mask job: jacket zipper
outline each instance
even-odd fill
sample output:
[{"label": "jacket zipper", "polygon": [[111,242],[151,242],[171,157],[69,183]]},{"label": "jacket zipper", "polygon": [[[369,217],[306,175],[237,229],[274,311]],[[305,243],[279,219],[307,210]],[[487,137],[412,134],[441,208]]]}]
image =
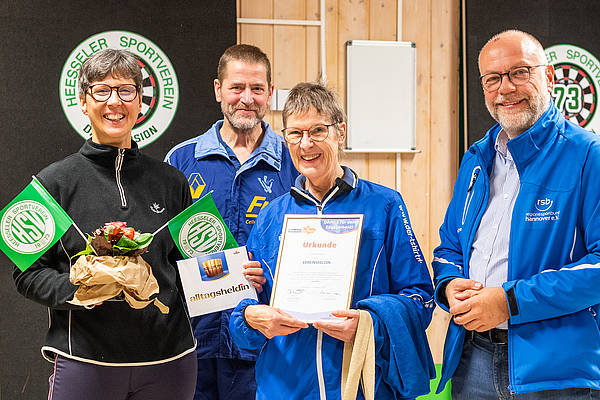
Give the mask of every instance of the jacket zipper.
[{"label": "jacket zipper", "polygon": [[[317,374],[319,386],[320,400],[326,400],[326,390],[325,386],[323,369],[322,350],[322,343],[323,331],[318,330],[317,334],[316,351],[316,356]],[[326,203],[340,190],[337,186],[320,204],[313,200],[315,202],[317,209],[317,215],[323,215],[323,209]]]},{"label": "jacket zipper", "polygon": [[338,186],[320,203],[311,197],[307,195],[302,191],[292,186],[292,190],[294,190],[308,200],[315,204],[315,205],[317,209],[317,215],[321,216],[322,214],[323,216],[323,209],[325,205],[339,190]]},{"label": "jacket zipper", "polygon": [[319,395],[321,400],[326,400],[326,393],[324,379],[322,359],[322,345],[323,331],[319,330],[317,331],[316,352],[316,361],[317,373],[319,388]]},{"label": "jacket zipper", "polygon": [[465,225],[464,224],[468,210],[470,206],[470,203],[474,194],[472,190],[477,179],[478,175],[481,170],[481,166],[477,166],[473,169],[468,189],[467,190],[467,194],[463,211],[462,218],[462,225]]},{"label": "jacket zipper", "polygon": [[[511,393],[514,393],[514,388],[513,384],[516,380],[516,373],[514,365],[514,346],[511,338],[512,336],[510,326],[508,329],[508,356],[509,360],[508,364],[509,380],[509,384],[508,388]],[[509,235],[509,244],[508,242],[509,249],[513,247],[512,242],[514,237],[513,232],[515,232],[514,225],[518,219],[514,215],[518,205],[520,190],[522,185],[519,169],[515,160],[515,167],[519,176],[519,185],[512,211],[511,218],[511,223]],[[511,255],[514,254],[509,251],[507,263],[507,280],[512,280],[511,271],[512,259]]]},{"label": "jacket zipper", "polygon": [[120,197],[121,203],[121,208],[127,208],[127,202],[124,191],[121,181],[121,172],[124,159],[125,149],[118,149],[118,154],[115,161],[115,176],[116,182]]},{"label": "jacket zipper", "polygon": [[[468,270],[468,266],[470,255],[470,251],[476,231],[475,227],[479,225],[485,209],[481,204],[487,204],[489,196],[489,183],[484,180],[484,193],[483,200],[477,206],[476,214],[474,223],[470,225],[470,230],[467,235],[468,241],[468,245],[464,262],[463,267],[464,271]],[[474,167],[468,189],[467,201],[465,203],[465,209],[463,213],[463,225],[466,218],[466,216],[470,207],[471,200],[474,194],[473,188],[478,176],[482,169],[481,165],[483,165],[481,155],[478,148],[475,146],[475,154],[477,158],[478,165]],[[472,196],[469,198],[469,193]]]},{"label": "jacket zipper", "polygon": [[[322,349],[322,342],[323,332],[319,330],[317,331],[316,350],[316,359],[317,375],[319,387],[320,400],[326,400],[326,390],[325,386],[323,370]],[[339,187],[335,187],[335,189],[320,203],[311,197],[306,195],[303,191],[297,189],[296,187],[291,188],[307,199],[314,203],[317,209],[317,215],[323,215],[323,209],[326,203],[339,191]]]}]

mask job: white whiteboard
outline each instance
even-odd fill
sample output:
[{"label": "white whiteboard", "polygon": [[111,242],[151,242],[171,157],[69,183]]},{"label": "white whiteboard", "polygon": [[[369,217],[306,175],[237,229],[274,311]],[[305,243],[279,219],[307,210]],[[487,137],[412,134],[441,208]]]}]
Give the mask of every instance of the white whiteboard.
[{"label": "white whiteboard", "polygon": [[409,42],[352,40],[346,43],[347,53],[347,110],[348,118],[347,151],[356,152],[414,152],[416,148],[416,133],[415,129],[416,109],[416,48],[414,43]]}]

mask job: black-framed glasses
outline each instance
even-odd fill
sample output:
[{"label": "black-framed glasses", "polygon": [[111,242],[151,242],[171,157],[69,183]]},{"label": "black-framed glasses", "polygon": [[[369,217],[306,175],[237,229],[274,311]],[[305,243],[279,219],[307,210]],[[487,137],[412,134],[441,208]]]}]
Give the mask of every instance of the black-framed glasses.
[{"label": "black-framed glasses", "polygon": [[302,139],[304,132],[308,133],[310,139],[317,142],[324,141],[328,137],[329,131],[329,127],[336,125],[338,123],[333,123],[329,124],[319,124],[312,127],[308,129],[304,130],[297,128],[292,127],[283,129],[281,131],[286,142],[290,144],[295,144],[299,143]]},{"label": "black-framed glasses", "polygon": [[104,102],[108,100],[112,94],[112,90],[116,90],[118,96],[122,101],[127,102],[132,102],[137,96],[137,89],[136,85],[132,84],[125,84],[118,86],[111,86],[104,84],[89,85],[89,93],[93,99],[99,102]]},{"label": "black-framed glasses", "polygon": [[503,76],[507,76],[510,82],[515,86],[522,85],[529,82],[532,67],[533,68],[545,66],[548,64],[539,64],[541,65],[525,66],[517,66],[510,69],[504,73],[490,73],[480,76],[481,85],[485,91],[491,92],[500,88]]}]

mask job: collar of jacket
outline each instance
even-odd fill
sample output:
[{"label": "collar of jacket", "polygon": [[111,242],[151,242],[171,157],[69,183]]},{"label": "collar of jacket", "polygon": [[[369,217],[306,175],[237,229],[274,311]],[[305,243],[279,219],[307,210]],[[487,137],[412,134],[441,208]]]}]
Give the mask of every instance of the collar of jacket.
[{"label": "collar of jacket", "polygon": [[[98,164],[108,168],[115,169],[115,160],[119,152],[119,148],[113,146],[95,143],[91,139],[87,139],[79,151],[83,156]],[[124,156],[124,160],[127,161],[137,159],[141,154],[136,142],[132,140],[131,143],[132,148],[125,149]]]},{"label": "collar of jacket", "polygon": [[[335,183],[325,195],[323,198],[327,198],[330,193],[337,188],[339,189],[333,197],[334,199],[343,194],[348,193],[356,187],[358,180],[356,173],[346,166],[342,166],[344,173],[343,178],[336,178]],[[306,176],[300,175],[296,179],[293,188],[291,188],[290,193],[295,199],[307,202],[311,201],[306,197],[308,197],[320,203],[308,190],[304,189],[306,180]]]},{"label": "collar of jacket", "polygon": [[[550,104],[548,108],[536,122],[527,130],[515,138],[508,141],[507,146],[514,160],[518,170],[525,166],[547,143],[557,135],[564,130],[564,118],[561,112],[557,109],[552,100],[550,100]],[[476,142],[471,148],[472,153],[477,148],[483,160],[484,165],[490,166],[495,155],[495,144],[497,136],[502,128],[499,124],[495,124],[482,139]]]},{"label": "collar of jacket", "polygon": [[[248,163],[250,167],[256,164],[258,161],[263,160],[279,172],[281,167],[282,151],[279,136],[274,132],[266,122],[260,121],[264,134],[263,138],[258,148],[254,150],[249,160],[244,164]],[[202,136],[204,138],[196,143],[194,156],[197,160],[211,155],[219,155],[229,159],[227,152],[219,139],[219,133],[223,124],[223,120],[219,120],[207,131]]]}]

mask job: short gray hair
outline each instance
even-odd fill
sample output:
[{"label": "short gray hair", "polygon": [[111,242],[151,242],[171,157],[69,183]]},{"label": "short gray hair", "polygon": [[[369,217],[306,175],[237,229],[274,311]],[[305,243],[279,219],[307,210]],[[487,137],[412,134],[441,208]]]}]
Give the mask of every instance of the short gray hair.
[{"label": "short gray hair", "polygon": [[298,84],[292,88],[285,103],[282,115],[283,123],[284,127],[286,127],[288,117],[293,114],[302,114],[307,112],[313,107],[318,113],[327,117],[335,124],[345,122],[346,118],[343,108],[336,94],[320,82],[304,82]]},{"label": "short gray hair", "polygon": [[141,93],[143,79],[140,65],[135,55],[129,51],[107,48],[87,58],[82,64],[79,72],[78,83],[80,96],[84,97],[91,83],[105,78],[109,75],[116,78],[133,79],[138,92]]}]

